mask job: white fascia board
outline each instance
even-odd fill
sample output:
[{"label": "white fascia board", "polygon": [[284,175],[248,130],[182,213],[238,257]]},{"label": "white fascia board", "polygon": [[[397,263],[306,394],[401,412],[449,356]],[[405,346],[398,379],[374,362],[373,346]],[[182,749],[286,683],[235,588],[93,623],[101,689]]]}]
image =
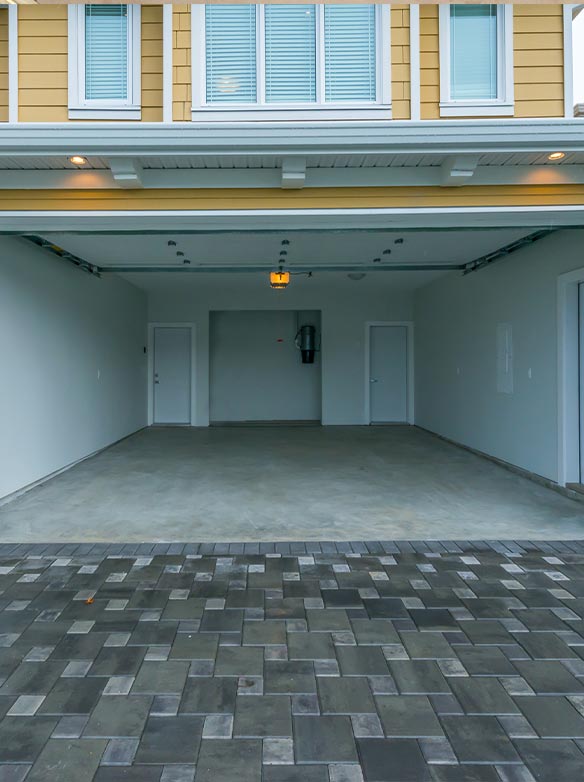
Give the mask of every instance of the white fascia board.
[{"label": "white fascia board", "polygon": [[531,207],[460,207],[316,209],[229,210],[101,211],[0,211],[0,234],[39,233],[45,235],[62,232],[85,233],[99,232],[121,234],[129,232],[152,233],[235,230],[240,231],[279,230],[384,229],[388,230],[497,228],[502,227],[526,228],[535,227],[584,227],[584,205]]},{"label": "white fascia board", "polygon": [[130,126],[124,123],[20,123],[3,125],[0,141],[0,156],[67,156],[73,148],[79,154],[130,157],[192,155],[278,155],[398,153],[421,154],[443,154],[549,150],[584,151],[584,120],[580,118],[510,119],[504,121],[488,119],[470,119],[426,121],[354,122],[211,123],[207,124],[189,123],[142,123]]},{"label": "white fascia board", "polygon": [[283,177],[283,169],[219,169],[143,170],[117,165],[112,161],[112,170],[36,170],[32,171],[12,170],[0,170],[0,189],[31,190],[37,189],[58,190],[113,189],[120,187],[141,187],[147,189],[234,188],[268,188],[293,187],[297,188],[348,187],[422,187],[463,185],[474,186],[497,185],[555,185],[584,184],[584,165],[542,166],[517,165],[513,166],[470,166],[462,159],[456,159],[454,166],[450,160],[442,166],[406,167],[384,168],[380,167],[360,168],[290,168],[290,162],[286,169],[289,181]]}]

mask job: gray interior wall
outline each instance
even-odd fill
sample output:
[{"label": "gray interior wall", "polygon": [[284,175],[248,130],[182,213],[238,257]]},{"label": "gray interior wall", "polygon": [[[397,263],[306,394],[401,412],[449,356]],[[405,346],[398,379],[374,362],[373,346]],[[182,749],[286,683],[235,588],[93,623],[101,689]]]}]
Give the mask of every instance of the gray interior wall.
[{"label": "gray interior wall", "polygon": [[0,236],[0,497],[10,494],[145,426],[146,417],[146,358],[143,351],[146,338],[146,298],[142,292],[127,282],[116,278],[95,278],[18,239]]},{"label": "gray interior wall", "polygon": [[[422,288],[415,294],[416,372],[416,423],[434,432],[553,480],[558,478],[557,282],[559,275],[584,266],[584,231],[564,231],[552,235],[483,270],[464,276],[455,272]],[[513,391],[509,394],[497,389],[497,325],[511,324],[512,334]]]},{"label": "gray interior wall", "polygon": [[[205,426],[209,421],[209,312],[235,310],[319,310],[321,314],[322,348],[322,424],[365,424],[365,325],[367,321],[406,321],[412,318],[411,274],[371,274],[357,283],[347,279],[346,275],[323,272],[311,278],[293,277],[289,288],[280,292],[270,289],[266,274],[209,275],[197,274],[181,278],[180,284],[170,275],[147,280],[150,322],[194,322],[197,334],[196,425]],[[132,277],[140,285],[139,275]]]},{"label": "gray interior wall", "polygon": [[321,419],[321,396],[320,363],[317,353],[314,364],[302,364],[300,351],[295,347],[294,338],[299,324],[316,323],[320,332],[318,313],[298,313],[294,311],[222,311],[210,313],[210,422],[224,422],[297,420],[314,421]]}]

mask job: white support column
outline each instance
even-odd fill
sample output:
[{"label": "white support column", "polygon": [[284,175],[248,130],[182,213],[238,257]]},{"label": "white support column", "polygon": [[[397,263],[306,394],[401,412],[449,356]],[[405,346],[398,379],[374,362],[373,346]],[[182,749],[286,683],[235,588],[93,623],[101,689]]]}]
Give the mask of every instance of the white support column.
[{"label": "white support column", "polygon": [[168,123],[172,122],[173,100],[173,7],[172,3],[166,3],[163,7],[163,122]]},{"label": "white support column", "polygon": [[9,79],[8,100],[8,122],[13,123],[18,123],[18,103],[19,99],[18,92],[18,84],[19,80],[18,73],[18,5],[10,5],[8,8],[8,66]]},{"label": "white support column", "polygon": [[420,65],[420,10],[418,4],[411,4],[409,8],[410,18],[410,119],[414,121],[420,121],[421,117]]},{"label": "white support column", "polygon": [[574,5],[566,3],[563,7],[563,34],[564,56],[564,117],[569,118],[574,117],[574,95],[573,72],[573,15]]}]

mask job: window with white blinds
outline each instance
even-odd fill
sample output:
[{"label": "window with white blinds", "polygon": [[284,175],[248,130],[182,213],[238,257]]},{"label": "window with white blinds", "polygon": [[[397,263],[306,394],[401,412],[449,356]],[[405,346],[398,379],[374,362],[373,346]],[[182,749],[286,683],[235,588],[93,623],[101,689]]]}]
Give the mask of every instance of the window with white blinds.
[{"label": "window with white blinds", "polygon": [[84,5],[85,13],[85,96],[87,100],[128,100],[128,32],[128,6],[119,4],[111,5]]},{"label": "window with white blinds", "polygon": [[257,99],[256,38],[256,10],[254,5],[210,5],[205,7],[206,99],[208,103],[255,103]]},{"label": "window with white blinds", "polygon": [[193,48],[194,56],[193,113],[215,110],[219,115],[226,110],[271,111],[271,116],[280,117],[287,111],[319,109],[321,116],[344,116],[343,112],[369,107],[389,113],[390,107],[389,7],[383,4],[276,4],[192,6]]},{"label": "window with white blinds", "polygon": [[452,100],[496,100],[498,93],[497,5],[450,5],[450,94]]},{"label": "window with white blinds", "polygon": [[141,119],[141,10],[139,4],[93,4],[73,3],[68,6],[68,114],[70,119]]},{"label": "window with white blinds", "polygon": [[325,94],[327,101],[354,101],[369,102],[376,100],[376,42],[375,9],[374,5],[324,5]]},{"label": "window with white blinds", "polygon": [[513,39],[513,5],[501,4],[442,4],[439,9],[440,104],[440,116],[445,117],[461,117],[514,116]]},{"label": "window with white blinds", "polygon": [[267,5],[265,11],[265,102],[315,102],[316,96],[316,10],[314,5]]}]

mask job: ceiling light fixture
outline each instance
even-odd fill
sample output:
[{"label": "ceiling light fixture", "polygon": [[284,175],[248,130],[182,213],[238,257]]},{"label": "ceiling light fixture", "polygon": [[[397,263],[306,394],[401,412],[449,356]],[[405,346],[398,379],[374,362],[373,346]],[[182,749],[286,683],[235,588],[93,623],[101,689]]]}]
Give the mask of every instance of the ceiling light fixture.
[{"label": "ceiling light fixture", "polygon": [[348,278],[353,281],[359,281],[363,279],[366,275],[364,272],[351,272],[347,274]]},{"label": "ceiling light fixture", "polygon": [[560,160],[564,158],[566,153],[558,151],[556,152],[550,153],[548,156],[548,160],[553,161]]},{"label": "ceiling light fixture", "polygon": [[88,160],[84,157],[79,155],[74,155],[69,158],[69,162],[75,165],[81,166],[82,165],[86,165]]},{"label": "ceiling light fixture", "polygon": [[270,284],[271,288],[278,290],[284,289],[289,285],[290,281],[290,273],[286,271],[280,266],[279,270],[270,272]]}]

